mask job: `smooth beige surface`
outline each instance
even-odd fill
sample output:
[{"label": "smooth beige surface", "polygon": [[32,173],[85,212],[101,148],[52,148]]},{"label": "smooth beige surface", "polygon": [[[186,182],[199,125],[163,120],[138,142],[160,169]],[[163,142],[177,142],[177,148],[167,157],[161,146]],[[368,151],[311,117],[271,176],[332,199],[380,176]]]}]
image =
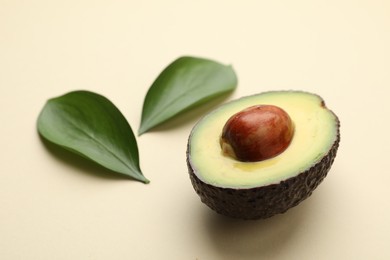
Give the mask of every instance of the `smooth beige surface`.
[{"label": "smooth beige surface", "polygon": [[[390,88],[390,1],[337,1],[126,1],[14,1],[0,0],[0,136],[1,152],[0,189],[0,259],[200,259],[390,259],[390,182],[389,167],[390,141],[389,104]],[[200,202],[189,181],[185,161],[186,139],[193,125],[209,107],[195,111],[155,131],[137,138],[140,152],[142,171],[152,182],[148,185],[111,176],[103,170],[74,156],[43,144],[38,136],[35,125],[38,114],[47,99],[75,89],[87,89],[104,95],[114,102],[127,118],[134,130],[138,130],[143,100],[149,85],[167,64],[182,55],[202,56],[233,65],[239,77],[239,87],[230,99],[269,90],[296,89],[319,93],[341,119],[341,145],[335,163],[328,176],[311,198],[287,213],[264,221],[248,222],[228,219],[215,214]]]}]

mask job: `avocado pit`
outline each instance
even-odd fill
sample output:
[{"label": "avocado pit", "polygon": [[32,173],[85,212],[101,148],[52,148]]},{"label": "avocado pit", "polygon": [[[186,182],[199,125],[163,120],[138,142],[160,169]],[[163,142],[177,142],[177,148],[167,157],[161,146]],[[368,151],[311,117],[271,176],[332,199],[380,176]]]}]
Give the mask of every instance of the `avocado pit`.
[{"label": "avocado pit", "polygon": [[221,148],[224,154],[240,161],[247,162],[253,162],[265,160],[276,156],[284,151],[289,145],[293,137],[294,131],[293,123],[289,115],[280,107],[273,105],[256,105],[247,108],[237,113],[230,117],[224,126],[222,132],[220,139]]}]

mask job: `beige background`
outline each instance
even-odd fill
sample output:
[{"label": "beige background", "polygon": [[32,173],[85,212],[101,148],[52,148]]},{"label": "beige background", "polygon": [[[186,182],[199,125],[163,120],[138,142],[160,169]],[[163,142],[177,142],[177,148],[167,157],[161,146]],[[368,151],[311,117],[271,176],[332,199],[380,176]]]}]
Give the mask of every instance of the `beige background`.
[{"label": "beige background", "polygon": [[[390,174],[389,169],[390,139],[389,106],[390,82],[390,2],[385,0],[277,1],[101,1],[74,0],[70,1],[14,1],[0,0],[0,142],[1,146],[0,195],[0,259],[295,259],[390,259]],[[75,89],[87,89],[104,95],[116,104],[136,131],[139,125],[143,99],[150,84],[167,64],[183,54],[206,57],[234,66],[239,78],[238,89],[229,99],[269,90],[296,89],[319,93],[339,116],[342,124],[342,140],[337,159],[327,178],[309,199],[286,214],[263,221],[248,222],[228,219],[215,214],[200,202],[189,181],[185,161],[186,139],[193,125],[210,107],[194,111],[155,131],[137,138],[140,152],[142,171],[152,181],[149,185],[110,176],[106,171],[55,148],[45,146],[36,133],[36,119],[46,100]]]}]

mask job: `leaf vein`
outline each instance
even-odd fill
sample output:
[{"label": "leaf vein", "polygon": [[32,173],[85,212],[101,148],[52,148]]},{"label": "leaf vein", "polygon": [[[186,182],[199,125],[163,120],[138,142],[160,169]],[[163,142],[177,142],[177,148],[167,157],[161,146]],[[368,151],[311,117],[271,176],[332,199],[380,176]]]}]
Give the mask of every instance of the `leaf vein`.
[{"label": "leaf vein", "polygon": [[121,158],[107,146],[102,142],[101,142],[92,135],[94,134],[91,134],[79,127],[75,123],[68,119],[67,118],[68,123],[75,129],[87,137],[88,137],[89,140],[91,140],[99,146],[103,147],[104,149],[127,168],[132,171],[135,171],[135,169],[129,165]]}]

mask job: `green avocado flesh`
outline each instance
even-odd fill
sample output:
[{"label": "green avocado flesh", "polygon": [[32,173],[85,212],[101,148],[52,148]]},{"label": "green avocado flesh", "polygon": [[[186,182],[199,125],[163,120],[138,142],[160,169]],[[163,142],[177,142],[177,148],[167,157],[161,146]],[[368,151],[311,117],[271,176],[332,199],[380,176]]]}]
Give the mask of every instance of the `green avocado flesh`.
[{"label": "green avocado flesh", "polygon": [[[230,216],[244,218],[265,218],[285,211],[309,196],[326,175],[330,168],[336,155],[340,137],[339,130],[339,121],[336,115],[326,107],[322,98],[317,95],[300,91],[271,91],[239,99],[228,103],[211,112],[199,121],[193,129],[188,140],[187,163],[192,183],[203,202],[218,212]],[[294,124],[295,129],[293,139],[286,150],[273,158],[257,162],[242,162],[225,155],[222,151],[219,140],[225,123],[234,114],[246,108],[255,105],[274,105],[286,110]],[[277,202],[280,206],[274,206]]]}]

